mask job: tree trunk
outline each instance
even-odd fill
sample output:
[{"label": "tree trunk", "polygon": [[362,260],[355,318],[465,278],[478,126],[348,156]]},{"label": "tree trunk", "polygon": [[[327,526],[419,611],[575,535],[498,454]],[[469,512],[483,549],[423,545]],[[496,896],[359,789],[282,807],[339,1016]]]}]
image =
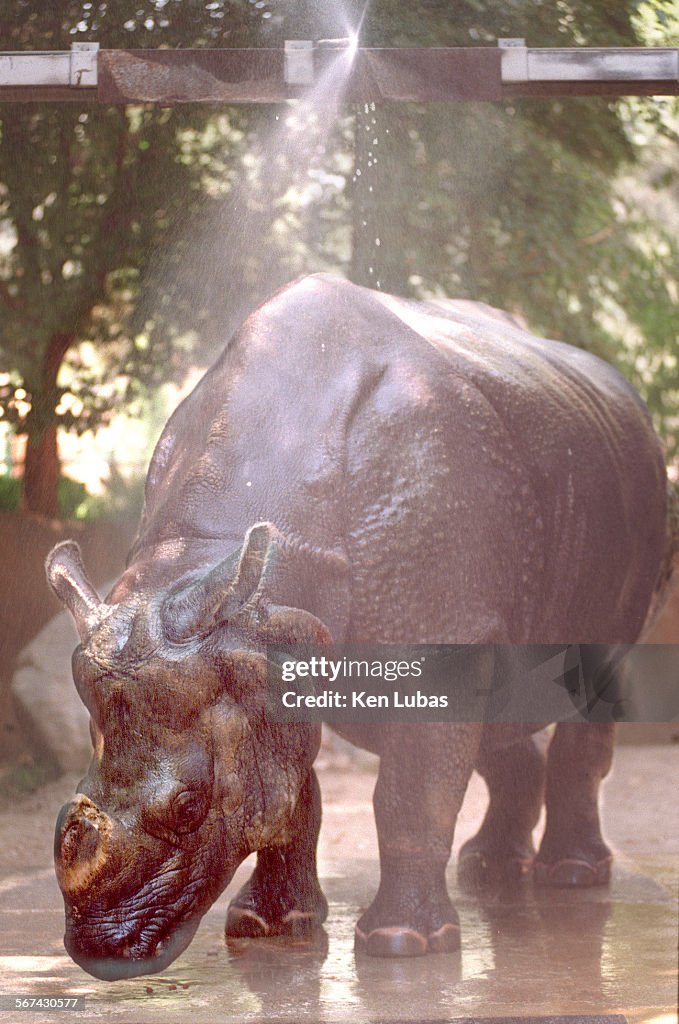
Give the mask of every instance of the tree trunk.
[{"label": "tree trunk", "polygon": [[59,513],[58,502],[58,483],[60,475],[60,464],[57,443],[57,425],[52,423],[35,436],[28,435],[25,458],[22,497],[22,507],[24,511],[52,518],[58,518]]},{"label": "tree trunk", "polygon": [[58,485],[61,469],[59,460],[55,411],[59,395],[57,384],[58,374],[66,352],[76,339],[75,333],[54,333],[47,345],[37,379],[37,383],[27,382],[31,397],[32,408],[27,419],[27,443],[25,459],[22,495],[22,511],[58,519]]}]

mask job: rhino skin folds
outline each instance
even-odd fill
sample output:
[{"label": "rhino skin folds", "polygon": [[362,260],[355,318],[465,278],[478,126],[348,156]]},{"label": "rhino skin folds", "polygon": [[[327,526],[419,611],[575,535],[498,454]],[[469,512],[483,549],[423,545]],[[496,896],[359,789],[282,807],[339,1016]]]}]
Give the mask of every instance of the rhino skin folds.
[{"label": "rhino skin folds", "polygon": [[[327,907],[316,877],[315,852],[321,809],[312,764],[320,741],[318,724],[274,725],[265,718],[266,646],[270,642],[461,643],[622,643],[635,641],[646,615],[666,549],[666,482],[661,451],[642,401],[615,369],[583,351],[531,336],[505,314],[470,302],[410,302],[317,274],[283,288],[251,315],[166,426],[149,467],[144,514],[125,572],[104,602],[95,594],[73,543],[60,544],[48,558],[49,581],[74,615],[81,642],[73,658],[75,684],[91,715],[95,757],[78,795],[60,814],[54,848],[66,910],[66,945],[73,958],[95,976],[111,979],[162,970],[187,946],[200,919],[250,852],[258,850],[257,869],[229,907],[227,934],[259,936],[303,932],[322,923]],[[491,803],[481,830],[462,850],[458,871],[469,885],[528,873],[534,858],[530,834],[545,799],[548,825],[534,866],[536,880],[553,885],[590,885],[607,881],[611,857],[599,830],[596,793],[612,759],[611,727],[559,723],[548,751],[521,730],[470,723],[344,726],[343,735],[381,755],[375,802],[382,876],[376,898],[357,923],[357,944],[373,955],[406,956],[457,949],[460,929],[443,877],[457,815],[471,771],[476,765],[489,783]]]}]

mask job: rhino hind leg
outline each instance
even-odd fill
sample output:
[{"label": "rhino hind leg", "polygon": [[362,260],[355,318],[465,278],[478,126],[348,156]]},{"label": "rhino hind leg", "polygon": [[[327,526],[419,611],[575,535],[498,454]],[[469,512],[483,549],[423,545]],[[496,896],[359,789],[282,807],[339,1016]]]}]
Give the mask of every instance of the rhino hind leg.
[{"label": "rhino hind leg", "polygon": [[605,884],[609,881],[612,855],[601,834],[598,805],[600,783],[609,771],[613,755],[614,725],[607,723],[558,723],[550,746],[547,767],[546,809],[547,813],[545,833],[534,864],[534,879],[539,884],[561,887],[583,887]]},{"label": "rhino hind leg", "polygon": [[327,902],[318,883],[316,864],[316,844],[320,828],[321,812],[320,792],[315,773],[312,768],[302,789],[289,830],[288,842],[258,850],[256,866],[250,878],[230,903],[227,916],[225,931],[227,937],[256,938],[277,935],[304,936],[321,926],[327,915]]},{"label": "rhino hind leg", "polygon": [[[535,854],[532,838],[532,832],[539,818],[545,791],[545,743],[543,733],[532,736],[528,736],[508,746],[495,748],[488,741],[483,744],[476,767],[488,786],[490,801],[484,820],[477,834],[463,845],[458,856],[458,879],[463,888],[477,888],[520,881],[528,876]],[[492,738],[492,730],[487,730],[486,736]]]}]

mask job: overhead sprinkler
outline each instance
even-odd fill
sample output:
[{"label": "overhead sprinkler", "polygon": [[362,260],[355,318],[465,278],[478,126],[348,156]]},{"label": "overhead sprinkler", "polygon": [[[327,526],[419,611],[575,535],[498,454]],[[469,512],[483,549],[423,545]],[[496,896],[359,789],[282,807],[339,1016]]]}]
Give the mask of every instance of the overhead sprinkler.
[{"label": "overhead sprinkler", "polygon": [[440,47],[359,47],[360,24],[339,38],[317,40],[287,40],[284,47],[169,49],[105,49],[94,43],[76,43],[67,51],[0,52],[0,99],[8,102],[71,101],[77,95],[104,104],[259,103],[282,103],[318,85],[323,97],[333,97],[333,102],[402,102],[499,101],[528,97],[581,96],[674,96],[679,94],[679,47],[594,47],[530,48],[524,39],[498,39],[498,46]]},{"label": "overhead sprinkler", "polygon": [[313,85],[315,76],[314,54],[317,50],[345,52],[352,60],[358,49],[358,36],[355,32],[346,37],[321,39],[314,42],[310,40],[286,40],[284,46],[285,59],[284,64],[284,79],[286,84],[302,86]]},{"label": "overhead sprinkler", "polygon": [[357,45],[357,37],[351,35],[346,37],[323,39],[318,40],[316,44],[318,48],[339,49],[355,49]]}]

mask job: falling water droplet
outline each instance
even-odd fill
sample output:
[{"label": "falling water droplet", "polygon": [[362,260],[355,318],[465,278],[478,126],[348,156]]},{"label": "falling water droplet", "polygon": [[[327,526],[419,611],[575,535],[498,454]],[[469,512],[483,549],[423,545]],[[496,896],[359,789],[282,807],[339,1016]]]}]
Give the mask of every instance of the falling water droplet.
[{"label": "falling water droplet", "polygon": [[381,239],[378,237],[376,237],[375,240],[375,245],[379,247],[380,245],[381,247]]}]

